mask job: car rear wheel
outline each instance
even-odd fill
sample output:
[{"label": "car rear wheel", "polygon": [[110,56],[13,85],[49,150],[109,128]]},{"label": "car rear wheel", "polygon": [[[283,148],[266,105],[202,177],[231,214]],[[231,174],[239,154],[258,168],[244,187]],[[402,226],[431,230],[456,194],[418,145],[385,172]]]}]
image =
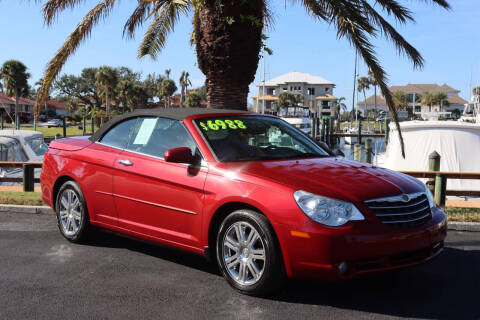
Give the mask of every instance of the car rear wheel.
[{"label": "car rear wheel", "polygon": [[217,236],[217,242],[216,247],[217,259],[222,273],[232,287],[245,294],[254,295],[265,295],[270,293],[282,285],[285,277],[281,252],[272,227],[266,217],[252,210],[237,210],[228,215],[222,223]]},{"label": "car rear wheel", "polygon": [[85,241],[90,230],[90,227],[88,213],[84,197],[78,185],[72,181],[66,181],[61,187],[58,193],[56,201],[56,213],[59,230],[64,237],[70,241],[77,243]]}]

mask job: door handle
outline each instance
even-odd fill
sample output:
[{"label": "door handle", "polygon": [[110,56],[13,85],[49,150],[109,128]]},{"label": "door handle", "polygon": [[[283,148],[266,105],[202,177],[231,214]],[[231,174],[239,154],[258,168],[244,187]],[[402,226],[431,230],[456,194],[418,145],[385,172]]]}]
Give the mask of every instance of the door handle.
[{"label": "door handle", "polygon": [[126,159],[122,159],[117,161],[119,162],[119,163],[125,166],[133,166],[133,162],[129,161],[131,160]]}]

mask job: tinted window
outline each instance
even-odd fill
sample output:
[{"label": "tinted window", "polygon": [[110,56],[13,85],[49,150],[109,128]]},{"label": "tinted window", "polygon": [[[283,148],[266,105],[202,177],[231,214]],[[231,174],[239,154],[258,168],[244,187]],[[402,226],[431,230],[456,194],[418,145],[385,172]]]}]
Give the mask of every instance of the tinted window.
[{"label": "tinted window", "polygon": [[239,116],[226,117],[204,118],[194,120],[213,150],[219,161],[243,161],[266,160],[277,160],[297,158],[326,157],[328,153],[299,131],[284,121],[275,118],[265,117]]},{"label": "tinted window", "polygon": [[127,149],[133,151],[162,158],[167,150],[180,147],[187,147],[191,149],[193,154],[196,148],[196,145],[188,132],[180,121],[170,119],[153,117],[142,117],[144,118],[139,118],[133,130],[132,136],[129,142]]},{"label": "tinted window", "polygon": [[100,142],[109,146],[120,148],[125,148],[127,144],[132,128],[136,121],[136,118],[119,123],[105,134],[100,141]]}]

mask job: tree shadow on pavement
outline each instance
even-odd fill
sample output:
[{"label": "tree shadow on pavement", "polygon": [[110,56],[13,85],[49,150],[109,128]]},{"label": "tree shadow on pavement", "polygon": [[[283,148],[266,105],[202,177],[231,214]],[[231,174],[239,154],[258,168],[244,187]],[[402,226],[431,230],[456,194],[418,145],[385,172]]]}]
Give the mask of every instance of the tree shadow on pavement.
[{"label": "tree shadow on pavement", "polygon": [[[480,251],[469,251],[450,248],[445,248],[444,252],[434,260],[420,266],[392,273],[387,273],[344,282],[290,281],[288,286],[274,299],[292,303],[296,303],[320,305],[399,317],[438,319],[480,319],[480,302],[479,298],[480,282]],[[476,241],[476,246],[480,245],[480,241]]]}]

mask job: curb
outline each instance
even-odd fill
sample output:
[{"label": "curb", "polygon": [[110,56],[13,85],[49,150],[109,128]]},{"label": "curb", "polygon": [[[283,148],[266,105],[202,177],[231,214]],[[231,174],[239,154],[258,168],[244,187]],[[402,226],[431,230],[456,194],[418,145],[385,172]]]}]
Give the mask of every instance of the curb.
[{"label": "curb", "polygon": [[0,204],[0,212],[13,212],[20,213],[41,214],[53,214],[53,210],[50,207],[46,206],[36,206],[16,205],[12,205]]},{"label": "curb", "polygon": [[480,232],[480,223],[476,222],[455,222],[449,221],[447,225],[448,225],[448,230],[463,231],[476,232]]}]

